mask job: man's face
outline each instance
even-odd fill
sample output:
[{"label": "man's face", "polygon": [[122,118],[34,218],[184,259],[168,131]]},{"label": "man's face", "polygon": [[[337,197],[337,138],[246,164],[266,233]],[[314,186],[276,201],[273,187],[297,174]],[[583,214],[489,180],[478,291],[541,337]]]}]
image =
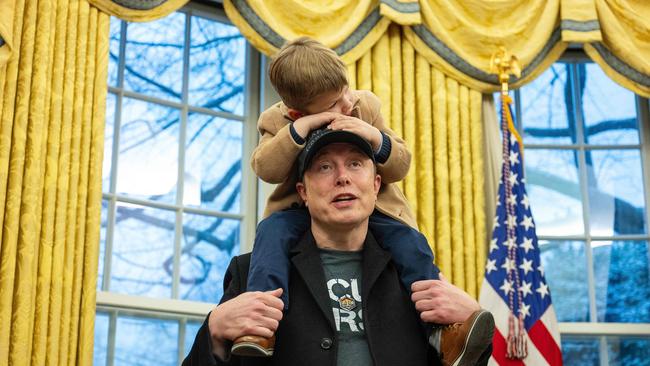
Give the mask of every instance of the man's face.
[{"label": "man's face", "polygon": [[327,92],[320,95],[314,99],[315,101],[308,105],[304,111],[306,115],[310,115],[325,112],[332,112],[342,114],[348,116],[352,113],[353,106],[353,95],[347,86],[339,91]]},{"label": "man's face", "polygon": [[377,174],[372,160],[352,144],[342,143],[333,143],[322,148],[313,159],[310,166],[305,171],[303,182],[297,183],[297,191],[305,202],[315,223],[319,223],[329,226],[344,226],[357,225],[368,219],[374,209],[382,178]]}]

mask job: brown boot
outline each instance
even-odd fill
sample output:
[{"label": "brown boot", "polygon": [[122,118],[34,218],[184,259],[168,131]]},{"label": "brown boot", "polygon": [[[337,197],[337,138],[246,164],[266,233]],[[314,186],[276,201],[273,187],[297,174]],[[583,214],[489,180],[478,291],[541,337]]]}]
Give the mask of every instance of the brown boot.
[{"label": "brown boot", "polygon": [[267,338],[259,336],[244,336],[240,337],[235,340],[231,349],[231,355],[254,357],[269,357],[273,355],[275,340],[275,335],[270,338]]},{"label": "brown boot", "polygon": [[470,316],[465,322],[452,324],[441,328],[440,343],[440,355],[443,366],[474,366],[489,345],[491,345],[494,332],[494,319],[491,313],[485,310],[478,310],[470,315]]}]

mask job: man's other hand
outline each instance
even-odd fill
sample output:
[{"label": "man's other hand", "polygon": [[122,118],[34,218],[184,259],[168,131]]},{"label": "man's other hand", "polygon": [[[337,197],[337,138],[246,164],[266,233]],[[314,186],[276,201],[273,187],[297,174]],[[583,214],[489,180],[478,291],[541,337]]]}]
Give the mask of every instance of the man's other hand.
[{"label": "man's other hand", "polygon": [[412,293],[411,298],[420,314],[421,319],[426,322],[446,325],[454,323],[463,322],[474,312],[480,309],[478,302],[461,289],[448,282],[440,272],[440,280],[428,280],[416,281],[411,285]]},{"label": "man's other hand", "polygon": [[232,341],[241,336],[248,335],[255,335],[269,338],[274,334],[283,315],[283,302],[280,298],[283,290],[279,288],[273,291],[261,292],[245,292],[232,299],[217,306],[210,314],[208,324],[213,347],[213,352],[223,360],[227,354],[225,346],[226,341]]}]

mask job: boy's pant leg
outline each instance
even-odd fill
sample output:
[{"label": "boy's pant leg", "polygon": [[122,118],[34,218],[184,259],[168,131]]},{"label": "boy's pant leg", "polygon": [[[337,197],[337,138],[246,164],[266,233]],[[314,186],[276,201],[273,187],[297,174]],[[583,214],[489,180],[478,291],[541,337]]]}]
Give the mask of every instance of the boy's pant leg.
[{"label": "boy's pant leg", "polygon": [[288,288],[290,267],[289,254],[290,247],[299,241],[309,227],[310,217],[306,209],[290,209],[274,213],[259,223],[257,229],[251,258],[247,286],[247,291],[268,291],[283,287],[282,300],[286,309],[288,308],[289,300]]},{"label": "boy's pant leg", "polygon": [[410,293],[411,285],[415,281],[431,279],[439,279],[439,268],[433,263],[434,257],[425,237],[420,232],[409,226],[375,210],[371,216],[369,225],[370,229],[380,246],[390,252],[394,263],[396,266],[402,282]]}]

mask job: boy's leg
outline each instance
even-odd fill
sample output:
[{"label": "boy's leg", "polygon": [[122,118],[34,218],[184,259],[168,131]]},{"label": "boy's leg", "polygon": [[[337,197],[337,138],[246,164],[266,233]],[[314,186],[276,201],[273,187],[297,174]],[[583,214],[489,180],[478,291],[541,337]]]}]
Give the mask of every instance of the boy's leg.
[{"label": "boy's leg", "polygon": [[268,291],[283,288],[282,300],[286,311],[289,304],[289,296],[288,287],[290,266],[289,255],[290,246],[298,242],[309,227],[310,217],[306,209],[289,209],[274,213],[259,223],[257,229],[251,259],[247,284],[247,291]]},{"label": "boy's leg", "polygon": [[[270,291],[280,287],[284,289],[281,298],[284,303],[284,308],[288,310],[289,300],[288,286],[290,269],[289,252],[291,245],[296,244],[309,227],[310,219],[307,209],[290,209],[274,213],[260,222],[257,228],[250,264],[246,291]],[[256,336],[244,336],[235,340],[231,350],[232,354],[242,356],[258,356],[265,357],[272,356],[274,348],[275,337],[267,338]]]},{"label": "boy's leg", "polygon": [[369,227],[381,247],[390,252],[394,263],[399,273],[401,281],[409,292],[411,291],[411,285],[414,281],[433,279],[439,279],[439,268],[433,263],[434,257],[432,251],[425,237],[419,232],[411,227],[375,210],[370,217],[369,223]]},{"label": "boy's leg", "polygon": [[[390,252],[401,280],[410,293],[412,283],[420,280],[439,279],[439,268],[433,264],[433,254],[425,237],[415,229],[379,212],[375,211],[370,218],[370,229],[380,245]],[[438,325],[424,324],[433,346],[438,350],[444,366],[465,366],[474,365],[478,362],[480,357],[491,345],[494,326],[494,321],[491,314],[484,310],[479,310],[471,315],[465,322],[442,326]]]}]

